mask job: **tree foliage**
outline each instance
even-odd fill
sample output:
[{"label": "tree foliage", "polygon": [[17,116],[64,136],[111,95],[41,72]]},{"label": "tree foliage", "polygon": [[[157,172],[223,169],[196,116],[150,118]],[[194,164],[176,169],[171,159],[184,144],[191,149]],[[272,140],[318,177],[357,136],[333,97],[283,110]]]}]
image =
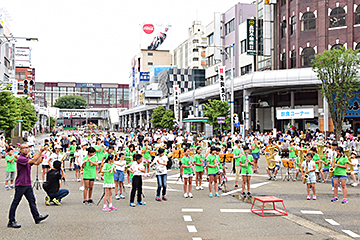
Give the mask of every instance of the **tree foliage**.
[{"label": "tree foliage", "polygon": [[[17,116],[17,107],[13,93],[9,92],[0,92],[0,128],[1,130],[10,131],[15,128],[16,124]],[[0,89],[3,90],[9,90],[10,86],[8,85],[7,87]]]},{"label": "tree foliage", "polygon": [[315,60],[313,65],[313,69],[317,74],[318,78],[321,82],[320,88],[324,97],[325,97],[328,103],[331,117],[334,125],[336,136],[339,140],[344,120],[348,107],[349,100],[354,97],[354,92],[360,90],[360,83],[358,77],[358,68],[360,64],[360,56],[357,51],[353,51],[352,49],[346,49],[343,47],[339,49],[327,50],[322,53],[315,56]]},{"label": "tree foliage", "polygon": [[56,124],[57,120],[56,118],[50,117],[50,128],[54,128]]},{"label": "tree foliage", "polygon": [[165,114],[165,108],[162,106],[158,106],[160,107],[155,108],[152,114],[152,118],[151,121],[153,125],[153,128],[161,128],[162,126],[161,124],[162,118]]},{"label": "tree foliage", "polygon": [[62,109],[86,109],[88,106],[88,104],[85,98],[81,96],[77,95],[64,95],[66,96],[59,97],[55,102],[54,107],[56,107]]},{"label": "tree foliage", "polygon": [[162,128],[173,129],[174,127],[174,121],[175,117],[174,116],[174,112],[170,109],[168,109],[162,117],[161,124]]},{"label": "tree foliage", "polygon": [[22,120],[22,130],[27,131],[28,131],[33,128],[38,119],[35,108],[31,105],[32,101],[33,100],[27,97],[18,97],[14,99],[17,107],[17,119],[15,120]]},{"label": "tree foliage", "polygon": [[217,123],[218,120],[217,117],[225,117],[225,124],[222,124],[222,129],[225,130],[229,130],[231,121],[230,116],[229,118],[230,112],[230,105],[228,102],[224,101],[216,100],[212,100],[210,99],[207,103],[203,105],[204,107],[203,116],[207,118],[208,118],[208,124],[212,125],[214,127],[214,131],[220,129],[220,124]]}]

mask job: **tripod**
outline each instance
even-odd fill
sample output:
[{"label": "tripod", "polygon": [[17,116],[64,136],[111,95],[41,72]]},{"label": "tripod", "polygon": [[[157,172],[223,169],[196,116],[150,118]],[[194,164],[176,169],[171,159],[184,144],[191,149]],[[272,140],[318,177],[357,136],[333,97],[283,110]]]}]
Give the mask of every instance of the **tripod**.
[{"label": "tripod", "polygon": [[36,178],[35,182],[34,180],[33,188],[36,188],[36,190],[42,189],[40,181],[38,177],[38,171],[39,165],[37,165]]}]

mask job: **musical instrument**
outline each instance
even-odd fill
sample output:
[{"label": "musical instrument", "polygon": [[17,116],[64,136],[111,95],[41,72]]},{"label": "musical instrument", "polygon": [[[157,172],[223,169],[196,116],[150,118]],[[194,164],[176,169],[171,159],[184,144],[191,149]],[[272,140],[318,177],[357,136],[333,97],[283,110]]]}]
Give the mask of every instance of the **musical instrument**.
[{"label": "musical instrument", "polygon": [[281,148],[283,146],[283,142],[282,141],[278,141],[277,144],[277,146]]},{"label": "musical instrument", "polygon": [[151,151],[150,154],[150,156],[156,156],[157,151],[156,153],[156,151]]},{"label": "musical instrument", "polygon": [[[317,145],[316,147],[318,155],[319,155],[319,159],[322,160],[324,153],[323,153],[325,146],[323,145]],[[318,164],[318,168],[319,170],[322,168],[322,164],[321,160]]]},{"label": "musical instrument", "polygon": [[301,149],[299,150],[300,154],[299,153],[300,167],[302,163],[304,161],[304,157],[307,153],[307,150],[305,149]]},{"label": "musical instrument", "polygon": [[257,144],[258,148],[259,147],[261,146],[261,142],[258,141]]},{"label": "musical instrument", "polygon": [[304,174],[304,177],[302,182],[304,183],[302,184],[305,184],[309,176],[308,174]]},{"label": "musical instrument", "polygon": [[234,155],[235,154],[220,154],[218,155],[220,159],[219,163],[220,161],[220,163],[227,162],[232,162]]},{"label": "musical instrument", "polygon": [[334,168],[335,167],[331,167],[329,170],[329,178],[331,178],[333,176]]},{"label": "musical instrument", "polygon": [[[344,153],[344,154],[348,159],[348,160],[351,164],[352,160],[351,162],[351,153],[350,148],[349,150],[345,150]],[[347,166],[346,173],[349,174],[353,171],[353,166],[349,164],[347,164]]]},{"label": "musical instrument", "polygon": [[268,150],[270,150],[266,152],[265,157],[267,165],[267,166],[269,169],[273,169],[274,168],[276,163],[272,161],[269,160],[272,159],[273,159],[274,153],[274,151],[275,147],[269,147]]}]

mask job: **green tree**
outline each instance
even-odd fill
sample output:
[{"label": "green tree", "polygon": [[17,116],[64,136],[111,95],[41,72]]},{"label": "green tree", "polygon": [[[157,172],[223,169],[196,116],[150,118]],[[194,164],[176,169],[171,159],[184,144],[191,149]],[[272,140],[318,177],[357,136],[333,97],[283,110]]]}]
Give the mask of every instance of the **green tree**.
[{"label": "green tree", "polygon": [[23,120],[22,125],[22,130],[27,131],[28,131],[33,128],[38,118],[36,115],[36,111],[34,107],[34,106],[31,105],[32,101],[33,100],[27,97],[17,97],[19,98],[15,98],[15,100],[17,108],[16,113],[17,111],[17,120]]},{"label": "green tree", "polygon": [[231,121],[230,122],[230,117],[228,117],[230,114],[230,105],[228,102],[224,101],[216,100],[212,100],[210,99],[204,106],[203,116],[207,118],[208,118],[208,124],[212,125],[215,131],[216,130],[220,130],[220,124],[217,123],[218,120],[217,117],[225,117],[225,124],[222,124],[222,129],[225,130],[229,130]]},{"label": "green tree", "polygon": [[152,114],[152,118],[151,121],[152,123],[154,128],[159,128],[163,127],[161,123],[162,122],[162,118],[165,114],[165,108],[162,106],[158,106],[160,107],[155,108]]},{"label": "green tree", "polygon": [[64,95],[66,96],[59,97],[55,102],[54,107],[56,107],[62,109],[86,109],[88,106],[88,104],[85,98],[81,96],[77,95]]},{"label": "green tree", "polygon": [[57,120],[56,118],[50,117],[50,128],[54,128],[56,124]]},{"label": "green tree", "polygon": [[320,88],[323,96],[327,100],[332,120],[334,125],[336,136],[339,140],[345,116],[348,109],[348,102],[354,96],[354,92],[360,90],[360,83],[358,77],[358,68],[360,64],[360,56],[358,53],[359,50],[355,51],[343,47],[339,49],[327,50],[322,53],[315,56],[315,60],[313,65],[313,69],[317,74],[318,78],[321,82]]},{"label": "green tree", "polygon": [[[8,132],[12,130],[16,127],[16,122],[18,114],[17,113],[17,108],[15,100],[15,97],[12,92],[0,92],[0,129],[5,131]],[[8,90],[10,89],[10,85],[6,86],[0,90]]]},{"label": "green tree", "polygon": [[171,109],[167,109],[169,110],[166,110],[165,114],[162,116],[161,125],[163,128],[172,129],[174,128],[174,122],[175,116],[174,118],[174,113]]}]

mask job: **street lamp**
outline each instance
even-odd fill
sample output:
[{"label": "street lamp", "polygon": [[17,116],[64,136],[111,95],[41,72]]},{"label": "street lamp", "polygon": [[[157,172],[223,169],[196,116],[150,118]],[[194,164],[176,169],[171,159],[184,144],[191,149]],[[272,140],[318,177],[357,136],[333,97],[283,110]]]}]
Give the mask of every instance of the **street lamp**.
[{"label": "street lamp", "polygon": [[[233,62],[234,50],[234,45],[220,46],[212,45],[210,46],[206,44],[200,44],[196,45],[197,48],[201,48],[205,49],[208,47],[214,47],[222,50],[222,53],[226,54],[229,59],[230,59],[231,71],[231,77],[230,75],[231,84],[230,88],[231,92],[230,104],[231,114],[230,116],[231,120],[231,136],[235,135],[234,134],[234,125],[233,121],[234,111],[234,79],[233,68],[234,60]],[[230,46],[230,53],[223,49],[229,48]]]}]

